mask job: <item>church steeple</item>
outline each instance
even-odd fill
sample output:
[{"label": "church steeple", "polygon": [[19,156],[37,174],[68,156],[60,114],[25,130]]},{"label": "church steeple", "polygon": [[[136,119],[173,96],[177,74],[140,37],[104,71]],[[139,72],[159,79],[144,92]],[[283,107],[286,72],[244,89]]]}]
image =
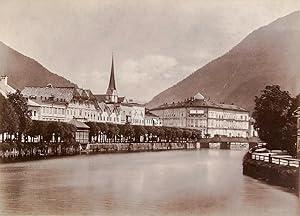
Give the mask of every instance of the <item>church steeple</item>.
[{"label": "church steeple", "polygon": [[110,79],[108,89],[116,90],[115,78],[114,73],[114,61],[113,56],[112,54],[112,59],[111,70]]},{"label": "church steeple", "polygon": [[118,97],[116,87],[114,71],[114,59],[112,54],[112,59],[111,70],[110,79],[106,94],[107,99],[108,101],[113,103],[117,103],[118,99]]}]

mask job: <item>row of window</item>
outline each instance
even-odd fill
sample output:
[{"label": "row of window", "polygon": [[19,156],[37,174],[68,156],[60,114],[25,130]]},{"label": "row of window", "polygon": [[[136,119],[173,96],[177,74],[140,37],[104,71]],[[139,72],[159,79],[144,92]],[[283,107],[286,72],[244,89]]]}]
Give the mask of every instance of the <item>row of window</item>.
[{"label": "row of window", "polygon": [[235,113],[229,112],[222,112],[212,111],[208,111],[208,117],[211,118],[226,119],[243,120],[248,121],[249,119],[249,118],[248,114]]},{"label": "row of window", "polygon": [[65,114],[65,110],[64,108],[48,107],[42,107],[42,113],[45,114],[50,114],[63,115]]},{"label": "row of window", "polygon": [[211,136],[212,138],[215,135],[222,135],[230,137],[247,137],[247,132],[242,131],[238,131],[222,130],[213,130],[209,129],[208,132]]},{"label": "row of window", "polygon": [[206,121],[206,120],[189,119],[188,121],[187,119],[187,126],[190,127],[205,127],[207,126]]},{"label": "row of window", "polygon": [[211,119],[208,122],[208,127],[225,128],[243,129],[248,129],[249,127],[249,126],[248,122],[231,121],[223,120],[219,120],[221,121],[217,120]]}]

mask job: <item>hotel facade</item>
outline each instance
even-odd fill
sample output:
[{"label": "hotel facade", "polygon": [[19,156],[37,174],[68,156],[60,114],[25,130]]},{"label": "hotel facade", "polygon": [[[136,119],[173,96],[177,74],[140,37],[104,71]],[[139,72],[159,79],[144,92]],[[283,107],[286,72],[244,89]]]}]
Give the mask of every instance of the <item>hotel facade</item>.
[{"label": "hotel facade", "polygon": [[197,129],[202,132],[202,137],[213,137],[217,135],[231,137],[243,137],[245,138],[250,136],[249,132],[250,128],[250,121],[249,112],[244,109],[234,105],[222,104],[218,104],[210,101],[204,98],[204,96],[198,93],[193,97],[185,100],[185,101],[169,104],[164,104],[158,107],[149,110],[154,114],[160,117],[163,126],[177,127],[182,128]]}]

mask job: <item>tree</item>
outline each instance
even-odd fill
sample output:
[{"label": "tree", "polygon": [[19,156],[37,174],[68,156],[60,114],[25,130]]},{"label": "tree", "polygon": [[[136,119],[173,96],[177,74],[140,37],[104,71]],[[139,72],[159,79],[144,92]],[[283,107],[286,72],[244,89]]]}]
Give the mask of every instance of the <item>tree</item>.
[{"label": "tree", "polygon": [[278,85],[271,85],[273,86],[268,86],[264,89],[259,97],[257,95],[255,98],[255,108],[253,113],[253,117],[255,120],[254,126],[258,132],[259,136],[261,140],[267,143],[269,149],[276,149],[287,150],[293,154],[295,153],[291,152],[296,141],[296,136],[292,136],[296,134],[296,119],[292,115],[295,109],[296,105],[296,100],[290,96],[289,91],[282,91]]},{"label": "tree", "polygon": [[0,96],[0,133],[4,133],[6,132],[11,135],[11,134],[15,134],[18,132],[19,128],[19,124],[20,124],[18,116],[12,104],[6,99],[1,95]]},{"label": "tree", "polygon": [[75,140],[76,128],[76,126],[71,124],[66,123],[62,123],[63,125],[64,131],[63,135],[62,140],[71,144],[74,144]]},{"label": "tree", "polygon": [[115,137],[119,134],[119,129],[117,125],[115,124],[108,124],[108,128],[107,135],[109,139],[113,139],[113,141],[115,141]]},{"label": "tree", "polygon": [[27,102],[25,98],[24,98],[19,90],[17,90],[16,93],[12,93],[8,95],[8,100],[12,105],[17,115],[19,120],[18,135],[18,140],[21,141],[22,135],[23,134],[29,129],[32,122],[31,119],[31,115],[28,109]]},{"label": "tree", "polygon": [[172,136],[172,129],[168,127],[163,127],[164,132],[166,140],[168,141],[166,142],[170,142],[170,140]]},{"label": "tree", "polygon": [[186,140],[187,142],[189,139],[192,135],[192,134],[191,130],[187,129],[184,129],[183,132],[183,136]]},{"label": "tree", "polygon": [[176,130],[176,136],[179,140],[180,142],[182,139],[183,133],[183,129],[179,128]]},{"label": "tree", "polygon": [[157,136],[158,136],[160,141],[163,140],[167,139],[166,138],[165,130],[164,127],[157,127]]},{"label": "tree", "polygon": [[127,137],[127,140],[132,141],[132,137],[136,136],[135,135],[135,132],[132,126],[133,125],[131,125],[128,123],[125,124],[124,132],[124,136]]},{"label": "tree", "polygon": [[91,138],[96,136],[97,137],[96,141],[98,142],[98,138],[99,130],[100,130],[97,124],[98,123],[92,122],[87,122],[86,124],[90,127],[89,138],[89,142],[93,141],[91,140],[93,139]]},{"label": "tree", "polygon": [[195,141],[199,141],[202,137],[202,132],[199,130],[195,129],[193,130],[192,131],[192,139],[197,140]]},{"label": "tree", "polygon": [[106,134],[107,136],[108,130],[109,129],[107,123],[98,123],[98,127],[101,133],[101,141],[106,141],[104,140],[103,139],[103,135]]},{"label": "tree", "polygon": [[34,121],[36,120],[32,121],[31,127],[30,128],[27,132],[27,136],[28,135],[32,138],[34,138],[40,135],[42,135],[42,132],[43,126],[41,121]]},{"label": "tree", "polygon": [[133,127],[135,136],[135,142],[140,142],[141,135],[142,136],[144,136],[147,132],[147,130],[142,126],[138,125],[134,125]]}]

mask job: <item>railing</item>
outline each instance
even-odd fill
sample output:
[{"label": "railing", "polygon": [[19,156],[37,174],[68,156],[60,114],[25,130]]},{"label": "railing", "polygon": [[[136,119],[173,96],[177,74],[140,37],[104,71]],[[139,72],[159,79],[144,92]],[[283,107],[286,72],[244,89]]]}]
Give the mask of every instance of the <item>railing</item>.
[{"label": "railing", "polygon": [[298,159],[294,159],[290,157],[292,156],[282,155],[272,155],[272,153],[255,153],[255,152],[251,154],[251,159],[255,160],[262,161],[275,164],[287,166],[296,167],[300,167],[300,160]]}]

